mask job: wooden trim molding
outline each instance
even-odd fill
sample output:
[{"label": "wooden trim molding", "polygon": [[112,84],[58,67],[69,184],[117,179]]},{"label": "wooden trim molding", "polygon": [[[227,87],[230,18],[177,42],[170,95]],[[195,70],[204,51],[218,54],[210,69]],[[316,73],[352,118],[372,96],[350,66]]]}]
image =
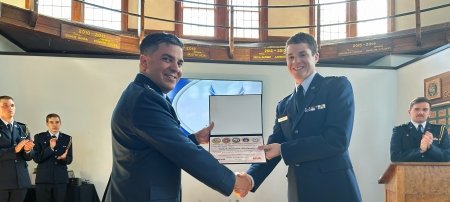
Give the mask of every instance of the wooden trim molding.
[{"label": "wooden trim molding", "polygon": [[[177,21],[181,22],[183,19],[183,13],[182,2],[176,1],[175,4],[175,21]],[[175,35],[178,36],[182,36],[183,34],[182,29],[183,31],[183,27],[182,24],[175,24]]]},{"label": "wooden trim molding", "polygon": [[[351,2],[346,4],[346,20],[347,22],[352,21],[357,21],[357,2]],[[353,37],[357,36],[357,24],[347,24],[346,27],[346,31],[347,37]]]},{"label": "wooden trim molding", "polygon": [[[392,16],[396,14],[395,9],[396,8],[395,5],[396,1],[394,0],[387,0],[387,2],[388,16]],[[395,32],[395,18],[389,18],[388,21],[388,25],[387,23],[388,28],[388,32]]]},{"label": "wooden trim molding", "polygon": [[[316,23],[316,6],[310,6],[309,9],[309,25],[315,25]],[[317,35],[316,34],[316,28],[312,27],[313,28],[309,28],[309,34],[311,34],[313,36]],[[315,5],[315,0],[310,0],[309,3],[311,5]]]},{"label": "wooden trim molding", "polygon": [[81,3],[76,1],[72,1],[72,9],[71,20],[77,22],[84,22],[84,5]]},{"label": "wooden trim molding", "polygon": [[[263,28],[268,28],[268,8],[261,8],[259,12],[260,27]],[[268,35],[268,30],[266,29],[261,29],[259,32],[259,40],[260,42],[264,42],[267,41]],[[268,0],[260,0],[260,6],[267,6],[268,4]]]},{"label": "wooden trim molding", "polygon": [[[126,14],[121,14],[121,31],[125,31],[124,32],[128,30],[128,15]],[[121,3],[121,9],[123,12],[127,12],[129,11],[128,8],[128,0],[122,0]]]}]

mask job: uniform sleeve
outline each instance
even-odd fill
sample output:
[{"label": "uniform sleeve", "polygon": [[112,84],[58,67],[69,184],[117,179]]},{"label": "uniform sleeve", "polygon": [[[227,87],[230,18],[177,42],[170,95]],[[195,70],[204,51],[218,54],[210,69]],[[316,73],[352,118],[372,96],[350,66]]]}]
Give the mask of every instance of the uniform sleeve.
[{"label": "uniform sleeve", "polygon": [[420,149],[420,147],[413,148],[409,149],[403,149],[402,142],[402,137],[405,133],[401,126],[399,126],[393,128],[393,133],[391,138],[390,147],[390,157],[392,162],[409,162],[413,161],[421,156]]},{"label": "uniform sleeve", "polygon": [[183,135],[176,120],[172,116],[165,100],[145,91],[139,97],[132,112],[133,116],[132,120],[138,132],[139,138],[147,144],[151,145],[172,162],[200,181],[224,195],[229,196],[233,191],[235,180],[235,176],[233,172],[220,163],[208,152],[201,147],[195,144],[187,137]]},{"label": "uniform sleeve", "polygon": [[436,161],[439,162],[446,162],[450,161],[450,144],[448,132],[446,128],[447,127],[442,127],[439,131],[438,137],[439,137],[437,141],[439,141],[438,144],[433,144],[425,153]]},{"label": "uniform sleeve", "polygon": [[[69,137],[69,141],[66,143],[68,147],[68,152],[65,159],[61,160],[58,160],[58,163],[61,164],[70,165],[73,160],[73,143],[71,138],[73,137],[67,136]],[[61,150],[61,154],[58,154],[58,156],[62,155],[65,151],[64,149],[62,152]],[[70,147],[69,145],[70,143]]]},{"label": "uniform sleeve", "polygon": [[[258,188],[281,160],[280,156],[267,161],[266,163],[258,164],[252,164],[247,171],[247,173],[253,177],[254,182],[254,186],[252,190],[250,191],[255,192]],[[285,142],[284,136],[281,127],[280,123],[278,123],[277,118],[275,120],[275,124],[273,128],[273,134],[269,136],[267,144],[278,143],[282,144],[281,143]],[[276,117],[280,116],[281,110],[281,104],[278,104],[276,112]]]}]

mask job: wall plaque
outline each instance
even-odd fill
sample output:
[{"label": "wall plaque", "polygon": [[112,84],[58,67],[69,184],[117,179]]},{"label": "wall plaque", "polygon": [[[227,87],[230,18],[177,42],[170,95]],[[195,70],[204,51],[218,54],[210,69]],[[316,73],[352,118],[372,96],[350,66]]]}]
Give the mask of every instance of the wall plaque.
[{"label": "wall plaque", "polygon": [[392,40],[388,39],[384,39],[382,40],[378,40],[363,42],[358,42],[350,44],[346,44],[338,45],[337,48],[337,52],[338,56],[344,56],[357,55],[374,53],[381,52],[391,51],[392,49]]},{"label": "wall plaque", "polygon": [[210,48],[205,46],[201,46],[189,44],[186,44],[183,51],[184,51],[184,57],[189,58],[195,58],[206,59],[210,59]]},{"label": "wall plaque", "polygon": [[121,38],[118,36],[106,33],[95,31],[90,29],[82,28],[70,25],[65,24],[61,24],[61,38],[73,40],[88,43],[106,47],[116,49],[120,49],[120,46]]},{"label": "wall plaque", "polygon": [[440,78],[435,78],[437,79],[430,80],[425,82],[425,96],[430,100],[438,98],[441,98],[441,82]]},{"label": "wall plaque", "polygon": [[432,77],[424,79],[424,96],[429,99],[432,105],[450,103],[450,71]]},{"label": "wall plaque", "polygon": [[250,49],[250,60],[253,61],[263,61],[272,62],[270,61],[276,62],[285,61],[286,59],[285,52],[285,48],[283,47],[268,47],[264,48]]}]

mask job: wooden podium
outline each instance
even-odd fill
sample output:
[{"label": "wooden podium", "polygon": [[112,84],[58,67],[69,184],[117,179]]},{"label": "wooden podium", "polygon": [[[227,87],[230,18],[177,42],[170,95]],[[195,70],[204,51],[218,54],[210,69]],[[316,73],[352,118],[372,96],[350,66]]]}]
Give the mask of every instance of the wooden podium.
[{"label": "wooden podium", "polygon": [[437,163],[433,162],[427,162],[423,163],[415,162],[404,162],[400,163],[392,163],[378,181],[379,184],[385,184],[385,202],[450,202],[450,162],[441,162]]}]

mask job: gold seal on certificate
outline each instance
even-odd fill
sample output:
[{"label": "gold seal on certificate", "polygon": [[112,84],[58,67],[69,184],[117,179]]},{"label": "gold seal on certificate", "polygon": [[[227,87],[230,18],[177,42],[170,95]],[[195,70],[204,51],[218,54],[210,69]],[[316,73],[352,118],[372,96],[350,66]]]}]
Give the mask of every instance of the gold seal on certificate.
[{"label": "gold seal on certificate", "polygon": [[210,96],[210,121],[215,122],[215,127],[211,132],[209,148],[210,152],[219,162],[229,164],[258,163],[262,163],[266,162],[265,154],[263,150],[257,150],[258,146],[264,145],[262,130],[261,95],[226,95],[222,96]]}]

